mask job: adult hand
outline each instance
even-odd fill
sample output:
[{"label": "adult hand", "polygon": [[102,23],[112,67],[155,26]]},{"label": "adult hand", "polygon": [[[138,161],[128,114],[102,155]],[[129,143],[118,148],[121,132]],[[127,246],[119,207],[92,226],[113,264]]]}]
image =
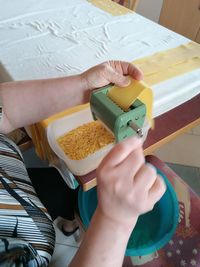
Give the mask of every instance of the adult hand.
[{"label": "adult hand", "polygon": [[123,225],[132,229],[137,220],[138,216],[153,209],[154,205],[163,195],[166,189],[163,179],[157,174],[155,168],[151,165],[145,162],[142,146],[142,140],[132,137],[116,145],[103,160],[97,170],[98,196],[98,210],[101,214],[117,224]]},{"label": "adult hand", "polygon": [[110,61],[103,63],[92,68],[88,70],[81,75],[82,76],[82,80],[85,88],[89,89],[93,89],[98,88],[105,86],[110,83],[113,83],[119,86],[124,87],[129,85],[130,81],[128,77],[128,75],[137,80],[139,80],[143,79],[143,75],[141,71],[137,67],[130,63],[121,61]]}]

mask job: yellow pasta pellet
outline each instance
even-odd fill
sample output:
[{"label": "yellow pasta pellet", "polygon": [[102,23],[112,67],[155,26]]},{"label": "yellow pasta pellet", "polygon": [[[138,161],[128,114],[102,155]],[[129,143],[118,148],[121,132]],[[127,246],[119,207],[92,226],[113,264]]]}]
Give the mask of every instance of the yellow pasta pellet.
[{"label": "yellow pasta pellet", "polygon": [[89,155],[92,154],[103,147],[109,144],[114,142],[115,139],[113,135],[98,121],[95,121],[88,123],[74,129],[60,137],[56,140],[62,149],[69,158],[73,160],[80,160],[85,158]]}]

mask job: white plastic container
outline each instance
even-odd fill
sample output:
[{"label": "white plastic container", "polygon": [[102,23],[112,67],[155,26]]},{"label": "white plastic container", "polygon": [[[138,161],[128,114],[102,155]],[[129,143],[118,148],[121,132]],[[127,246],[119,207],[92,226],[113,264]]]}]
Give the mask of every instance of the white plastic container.
[{"label": "white plastic container", "polygon": [[94,121],[89,107],[85,109],[66,116],[52,122],[47,128],[47,136],[50,147],[54,151],[56,155],[64,161],[71,172],[75,175],[81,176],[86,174],[96,169],[104,157],[111,149],[114,145],[114,143],[110,144],[81,160],[73,160],[68,157],[64,152],[57,142],[57,138],[78,127],[82,125]]}]

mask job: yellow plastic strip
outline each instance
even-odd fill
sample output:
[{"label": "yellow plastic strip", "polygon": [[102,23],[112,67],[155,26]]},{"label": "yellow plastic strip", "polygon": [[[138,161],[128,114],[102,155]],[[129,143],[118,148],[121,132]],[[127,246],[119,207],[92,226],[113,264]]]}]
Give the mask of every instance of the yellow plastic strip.
[{"label": "yellow plastic strip", "polygon": [[45,128],[52,122],[55,120],[65,116],[82,110],[87,108],[88,106],[89,108],[89,103],[86,104],[75,106],[71,108],[67,109],[52,116],[40,122],[41,126]]},{"label": "yellow plastic strip", "polygon": [[88,2],[101,9],[114,16],[118,16],[127,14],[128,13],[133,13],[133,11],[128,9],[127,8],[116,3],[110,0],[88,0]]},{"label": "yellow plastic strip", "polygon": [[200,68],[200,45],[191,41],[190,43],[180,46],[176,48],[154,54],[154,55],[137,60],[132,63],[136,64],[143,71],[146,83],[132,80],[131,84],[125,88],[121,88],[114,85],[107,95],[117,104],[126,112],[135,101],[137,99],[141,100],[146,106],[147,110],[147,117],[150,122],[152,122],[152,112],[153,98],[151,90],[146,84],[152,85],[160,82],[177,76],[193,70],[199,68]]},{"label": "yellow plastic strip", "polygon": [[[171,49],[161,52],[155,54],[151,56],[140,59],[133,62],[135,64],[140,67],[143,72],[144,72],[145,82],[148,86],[143,83],[139,83],[133,91],[133,85],[132,83],[127,90],[131,90],[131,92],[135,92],[134,96],[127,94],[127,98],[125,98],[125,88],[120,88],[120,97],[115,100],[113,100],[125,109],[132,104],[135,100],[137,95],[140,100],[146,105],[147,109],[147,116],[149,121],[153,123],[152,116],[152,108],[153,98],[149,91],[149,86],[183,74],[196,69],[200,68],[200,45],[191,41],[190,43]],[[32,127],[32,131],[33,141],[36,147],[38,155],[42,158],[50,158],[50,150],[46,141],[46,135],[45,130],[48,125],[53,121],[63,116],[68,115],[72,113],[80,110],[87,107],[90,104],[86,104],[69,109],[63,112],[57,114],[47,119],[40,122]],[[115,93],[111,92],[109,97],[114,98]],[[144,86],[142,93],[140,86]],[[122,99],[128,103],[121,103]]]},{"label": "yellow plastic strip", "polygon": [[131,62],[136,65],[143,71],[144,75],[144,81],[150,86],[174,77],[178,76],[196,69],[200,68],[200,45],[194,42],[190,42],[186,44],[178,47],[154,54],[150,56]]},{"label": "yellow plastic strip", "polygon": [[[190,43],[165,51],[157,53],[151,56],[140,59],[132,62],[141,68],[144,73],[145,83],[150,86],[166,80],[188,72],[198,68],[200,68],[200,45],[191,41]],[[34,143],[36,147],[36,150],[39,156],[44,159],[47,157],[48,160],[51,156],[50,149],[46,141],[46,135],[45,130],[48,125],[54,120],[78,111],[86,107],[90,104],[86,104],[72,108],[57,114],[37,124],[32,126],[31,129],[32,134]],[[114,101],[126,109],[134,102],[137,97],[146,105],[147,109],[147,117],[150,122],[153,122],[152,117],[152,107],[153,99],[152,95],[149,91],[149,87],[143,83],[138,83],[136,87],[134,86],[135,90],[134,91],[132,82],[128,90],[135,93],[133,95],[127,94],[127,98],[125,98],[125,88],[120,88],[120,95]],[[115,98],[114,94],[111,90],[110,97]],[[128,103],[121,103],[122,100]],[[144,92],[140,91],[143,87]]]},{"label": "yellow plastic strip", "polygon": [[128,111],[128,110],[133,103],[134,103],[136,99],[138,99],[146,105],[147,114],[147,118],[148,120],[151,124],[151,126],[153,126],[152,113],[153,95],[152,91],[144,82],[140,81],[140,82],[133,79],[131,79],[131,82],[129,86],[121,88],[122,87],[114,86],[109,90],[108,95],[112,100],[114,102],[121,107],[124,111]]}]

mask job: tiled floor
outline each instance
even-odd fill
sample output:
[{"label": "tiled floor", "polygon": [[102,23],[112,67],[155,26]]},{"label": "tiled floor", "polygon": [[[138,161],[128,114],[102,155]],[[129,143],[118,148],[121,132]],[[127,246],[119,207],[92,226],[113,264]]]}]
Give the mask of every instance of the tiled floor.
[{"label": "tiled floor", "polygon": [[157,156],[163,161],[166,162],[174,163],[183,165],[196,167],[200,167],[200,126],[199,126],[184,134],[172,141],[163,146],[154,153]]},{"label": "tiled floor", "polygon": [[71,261],[75,254],[79,246],[75,240],[74,236],[67,237],[64,235],[62,233],[59,228],[60,219],[56,219],[54,222],[55,229],[56,233],[56,244],[54,253],[52,258],[51,265],[50,263],[49,267],[67,267]]},{"label": "tiled floor", "polygon": [[167,163],[167,165],[179,175],[193,190],[195,192],[200,196],[200,167],[198,167],[186,166],[177,164]]}]

